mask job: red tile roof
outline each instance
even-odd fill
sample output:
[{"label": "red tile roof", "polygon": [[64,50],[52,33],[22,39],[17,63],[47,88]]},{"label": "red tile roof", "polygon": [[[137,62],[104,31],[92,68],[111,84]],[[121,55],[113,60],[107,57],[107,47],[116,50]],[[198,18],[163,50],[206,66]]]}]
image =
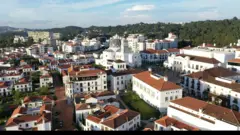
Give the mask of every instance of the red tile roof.
[{"label": "red tile roof", "polygon": [[228,62],[233,63],[240,63],[240,59],[236,58],[238,59],[233,59],[228,61]]},{"label": "red tile roof", "polygon": [[190,57],[190,60],[195,61],[206,63],[213,64],[215,64],[222,63],[220,62],[214,58],[210,58],[204,57],[194,56],[182,54],[180,54],[176,56],[180,56],[184,58],[186,57]]},{"label": "red tile roof", "polygon": [[172,126],[173,126],[179,129],[184,129],[190,131],[198,131],[199,129],[192,126],[188,125],[173,118],[167,116],[160,118],[161,119],[155,121],[156,123],[161,125],[165,127]]},{"label": "red tile roof", "polygon": [[17,114],[24,114],[27,110],[28,109],[20,106],[18,107],[13,111],[12,116],[13,116]]},{"label": "red tile roof", "polygon": [[28,96],[24,98],[23,102],[25,103],[34,102],[40,100],[44,101],[45,102],[52,102],[53,101],[52,97],[48,96],[29,96],[31,97]]},{"label": "red tile roof", "polygon": [[156,50],[152,49],[148,49],[141,52],[144,52],[142,53],[153,54],[160,54],[169,53],[165,50]]},{"label": "red tile roof", "polygon": [[52,76],[48,74],[47,75],[43,75],[39,77],[41,78],[52,78]]},{"label": "red tile roof", "polygon": [[96,69],[92,70],[85,70],[77,72],[72,72],[68,74],[71,76],[85,77],[92,76],[96,76],[101,73],[104,74],[106,73],[104,70]]},{"label": "red tile roof", "polygon": [[162,78],[158,80],[152,77],[151,76],[151,72],[147,71],[143,72],[142,72],[134,75],[134,77],[151,86],[156,89],[160,91],[166,91],[170,90],[181,89],[182,87],[177,85],[174,83],[168,81],[164,81],[164,79]]},{"label": "red tile roof", "polygon": [[199,109],[201,109],[203,110],[203,114],[205,114],[215,118],[221,121],[222,121],[234,124],[239,126],[240,124],[240,113],[233,110],[212,104],[210,104],[206,102],[193,98],[189,97],[184,97],[186,98],[179,99],[172,101],[171,102],[184,107],[197,111],[198,113]]},{"label": "red tile roof", "polygon": [[100,118],[90,115],[88,115],[86,119],[92,121],[96,123],[98,123],[102,120]]},{"label": "red tile roof", "polygon": [[180,49],[174,48],[170,48],[166,50],[169,52],[180,52]]}]

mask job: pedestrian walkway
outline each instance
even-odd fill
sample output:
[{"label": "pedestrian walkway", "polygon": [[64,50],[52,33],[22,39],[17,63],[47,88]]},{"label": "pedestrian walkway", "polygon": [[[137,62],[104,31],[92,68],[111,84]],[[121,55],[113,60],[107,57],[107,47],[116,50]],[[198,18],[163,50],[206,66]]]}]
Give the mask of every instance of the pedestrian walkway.
[{"label": "pedestrian walkway", "polygon": [[120,103],[126,108],[124,109],[129,109],[129,107],[124,103],[119,95],[117,95],[117,100],[121,102]]},{"label": "pedestrian walkway", "polygon": [[63,121],[63,128],[59,129],[62,130],[67,131],[71,131],[75,129],[74,125],[73,124],[73,113],[74,109],[72,104],[67,104],[67,100],[65,96],[65,91],[64,87],[59,87],[55,89],[55,93],[56,95],[58,100],[56,101],[56,105],[55,110],[59,111],[60,113],[60,115],[58,117],[60,121]]}]

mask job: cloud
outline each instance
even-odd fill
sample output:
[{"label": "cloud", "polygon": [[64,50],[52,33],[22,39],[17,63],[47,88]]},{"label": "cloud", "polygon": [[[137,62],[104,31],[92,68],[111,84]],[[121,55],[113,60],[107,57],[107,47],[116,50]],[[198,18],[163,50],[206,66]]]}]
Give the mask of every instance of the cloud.
[{"label": "cloud", "polygon": [[153,10],[155,7],[155,5],[136,5],[128,9],[125,10],[127,11],[146,11]]}]

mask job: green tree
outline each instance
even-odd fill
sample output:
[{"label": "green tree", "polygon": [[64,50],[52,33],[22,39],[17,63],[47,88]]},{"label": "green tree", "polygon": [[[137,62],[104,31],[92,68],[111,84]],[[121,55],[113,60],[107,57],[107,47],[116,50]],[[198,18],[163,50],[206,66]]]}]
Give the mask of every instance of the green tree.
[{"label": "green tree", "polygon": [[49,88],[50,87],[43,86],[45,87],[41,87],[40,90],[40,95],[48,95],[50,93]]}]

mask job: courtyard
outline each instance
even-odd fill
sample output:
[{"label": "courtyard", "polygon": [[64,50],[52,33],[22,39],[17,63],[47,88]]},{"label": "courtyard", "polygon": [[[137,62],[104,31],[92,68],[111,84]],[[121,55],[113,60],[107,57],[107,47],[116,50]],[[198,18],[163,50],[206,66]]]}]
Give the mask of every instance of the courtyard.
[{"label": "courtyard", "polygon": [[144,120],[149,120],[149,119],[154,117],[158,119],[160,116],[160,112],[156,109],[152,107],[149,105],[144,101],[137,95],[133,92],[132,91],[128,91],[128,92],[122,95],[121,97],[125,104],[132,110],[139,112],[141,114],[141,118]]}]

